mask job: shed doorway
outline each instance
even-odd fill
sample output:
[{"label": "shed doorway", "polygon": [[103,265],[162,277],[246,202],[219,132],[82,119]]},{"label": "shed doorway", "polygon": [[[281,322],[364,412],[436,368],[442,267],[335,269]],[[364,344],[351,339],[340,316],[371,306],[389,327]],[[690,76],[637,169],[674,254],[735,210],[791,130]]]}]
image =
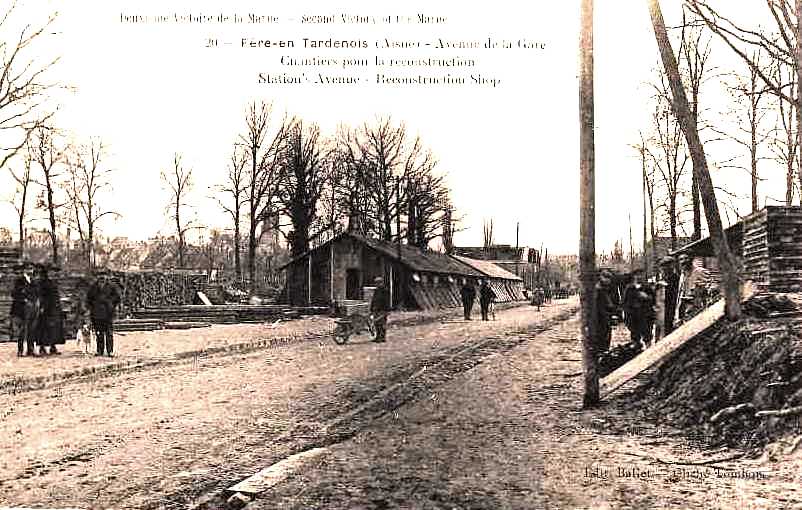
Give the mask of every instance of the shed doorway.
[{"label": "shed doorway", "polygon": [[346,269],[346,299],[351,300],[358,300],[362,298],[361,279],[360,270],[355,268]]}]

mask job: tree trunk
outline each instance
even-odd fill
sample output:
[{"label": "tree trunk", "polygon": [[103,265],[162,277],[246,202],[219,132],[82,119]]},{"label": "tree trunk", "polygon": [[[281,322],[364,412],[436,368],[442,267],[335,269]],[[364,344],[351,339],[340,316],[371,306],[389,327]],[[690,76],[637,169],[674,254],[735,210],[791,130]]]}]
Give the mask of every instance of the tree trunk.
[{"label": "tree trunk", "polygon": [[[643,234],[643,265],[647,278],[649,277],[650,269],[649,258],[647,252],[647,176],[645,152],[645,148],[641,148],[642,168],[642,186],[643,226],[642,230]],[[656,261],[652,260],[652,264],[656,264]]]},{"label": "tree trunk", "polygon": [[[693,230],[691,238],[695,241],[701,239],[701,211],[699,183],[695,171],[692,174],[692,199],[693,221]],[[694,129],[698,131],[698,90],[694,87],[693,94],[693,104],[691,114]],[[672,236],[673,242],[675,241],[675,236]]]},{"label": "tree trunk", "polygon": [[[647,0],[654,30],[661,57],[671,88],[674,101],[674,112],[684,132],[692,158],[694,174],[697,178],[712,243],[718,259],[725,302],[726,316],[731,320],[736,320],[741,316],[740,295],[740,283],[735,261],[727,243],[723,229],[713,186],[707,164],[705,153],[695,125],[692,122],[688,101],[682,83],[676,59],[671,48],[658,0]],[[797,7],[802,0],[797,0]]]},{"label": "tree trunk", "polygon": [[755,79],[753,70],[752,75],[752,96],[750,97],[751,105],[750,154],[751,194],[751,213],[757,212],[759,208],[758,199],[758,180],[757,157],[757,129],[758,101],[760,100],[755,97]]},{"label": "tree trunk", "polygon": [[796,49],[795,47],[796,61],[796,156],[799,162],[797,169],[799,176],[800,204],[802,204],[802,109],[799,104],[802,99],[802,0],[796,0],[795,10],[796,12]]},{"label": "tree trunk", "polygon": [[795,5],[795,9],[797,22],[795,54],[796,70],[796,79],[797,97],[796,106],[797,148],[797,157],[799,160],[798,172],[800,181],[800,204],[802,204],[802,109],[799,104],[802,99],[802,0],[796,0]]},{"label": "tree trunk", "polygon": [[582,289],[580,294],[584,377],[585,388],[583,403],[585,408],[596,406],[599,401],[599,384],[597,366],[595,314],[595,294],[594,289],[596,281],[595,240],[595,161],[594,134],[593,33],[593,0],[582,0],[581,8],[580,57],[580,82],[579,101],[580,123],[580,229],[579,266]]},{"label": "tree trunk", "polygon": [[240,233],[240,208],[238,204],[235,209],[234,234],[234,249],[235,275],[237,282],[241,281],[242,272],[241,267],[241,259],[240,254],[241,250]]},{"label": "tree trunk", "polygon": [[695,170],[692,174],[692,196],[693,218],[693,230],[691,238],[695,241],[701,239],[701,216],[700,191],[698,181],[696,177],[696,173]]},{"label": "tree trunk", "polygon": [[257,225],[255,221],[251,219],[249,228],[248,247],[248,265],[249,287],[251,293],[255,292],[255,264],[256,240],[256,233]]},{"label": "tree trunk", "polygon": [[649,195],[650,227],[650,236],[652,240],[652,260],[657,264],[657,247],[655,241],[656,234],[655,229],[655,211],[654,200],[651,192]]},{"label": "tree trunk", "polygon": [[670,198],[669,203],[669,219],[670,227],[671,245],[671,249],[674,250],[677,248],[677,213],[676,209],[677,197],[675,191]]},{"label": "tree trunk", "polygon": [[20,255],[24,254],[25,234],[24,229],[26,205],[27,201],[28,183],[23,187],[22,192],[21,203],[19,211],[18,221],[19,231],[19,241]]},{"label": "tree trunk", "polygon": [[59,262],[58,241],[56,229],[57,228],[53,200],[53,191],[49,175],[46,178],[47,197],[48,203],[48,211],[50,228],[51,248],[51,257],[52,264],[58,266]]}]

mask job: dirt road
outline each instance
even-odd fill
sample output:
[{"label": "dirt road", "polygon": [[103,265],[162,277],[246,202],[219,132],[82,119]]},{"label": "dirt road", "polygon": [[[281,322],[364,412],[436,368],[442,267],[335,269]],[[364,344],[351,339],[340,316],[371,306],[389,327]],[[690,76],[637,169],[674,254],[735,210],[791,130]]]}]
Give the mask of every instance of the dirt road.
[{"label": "dirt road", "polygon": [[[772,509],[801,502],[794,492],[800,481],[791,464],[760,466],[732,462],[706,466],[662,465],[654,459],[691,459],[700,457],[676,431],[658,431],[632,420],[627,410],[610,405],[592,412],[580,412],[578,324],[570,319],[576,300],[544,308],[540,313],[527,306],[499,313],[495,323],[451,321],[391,330],[386,344],[367,343],[364,338],[341,348],[330,342],[301,343],[242,355],[220,356],[17,395],[0,395],[0,409],[5,414],[0,429],[0,505],[94,508],[222,508],[227,495],[221,491],[259,470],[299,452],[320,446],[326,454],[252,502],[247,510],[275,508],[660,508],[675,506],[687,508],[750,508],[744,501],[764,501]],[[722,473],[744,472],[740,478],[716,476]],[[757,472],[766,473],[766,479],[745,478]]]}]

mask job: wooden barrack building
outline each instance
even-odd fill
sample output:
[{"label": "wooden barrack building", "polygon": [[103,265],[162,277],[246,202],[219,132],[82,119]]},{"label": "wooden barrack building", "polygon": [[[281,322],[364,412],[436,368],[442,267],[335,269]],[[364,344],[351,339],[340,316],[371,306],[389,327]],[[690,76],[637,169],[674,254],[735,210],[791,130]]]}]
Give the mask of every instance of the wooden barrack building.
[{"label": "wooden barrack building", "polygon": [[281,268],[288,272],[284,298],[291,304],[336,306],[342,302],[367,300],[376,277],[383,277],[390,292],[394,308],[415,309],[436,309],[461,306],[460,289],[467,281],[477,285],[480,280],[487,280],[496,293],[498,303],[524,299],[522,279],[492,264],[487,266],[481,261],[466,262],[465,258],[451,256],[403,244],[399,244],[372,238],[347,230],[324,243],[292,259]]}]

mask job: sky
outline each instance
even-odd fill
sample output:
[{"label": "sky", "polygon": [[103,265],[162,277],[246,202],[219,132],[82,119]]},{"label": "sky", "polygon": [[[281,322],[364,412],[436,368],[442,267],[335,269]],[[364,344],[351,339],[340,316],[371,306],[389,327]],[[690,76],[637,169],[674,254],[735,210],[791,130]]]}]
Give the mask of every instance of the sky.
[{"label": "sky", "polygon": [[[122,214],[120,220],[107,219],[99,226],[104,234],[144,239],[159,233],[171,234],[159,172],[169,167],[176,151],[193,170],[196,182],[192,199],[201,224],[228,227],[209,189],[223,180],[232,145],[244,127],[245,109],[251,100],[272,102],[276,119],[288,113],[319,124],[324,135],[333,135],[339,123],[355,126],[387,115],[420,137],[439,159],[438,170],[446,173],[462,225],[455,239],[457,245],[481,245],[483,221],[493,218],[495,242],[515,245],[516,223],[520,223],[520,246],[547,246],[551,253],[576,253],[579,227],[578,0],[469,2],[417,0],[391,3],[348,1],[335,8],[328,2],[306,0],[278,3],[235,1],[26,1],[19,9],[32,24],[58,10],[52,32],[37,50],[42,58],[58,54],[62,59],[49,71],[49,78],[74,88],[58,95],[57,125],[81,140],[99,136],[110,149],[106,162],[114,171],[114,186],[104,205]],[[645,2],[596,2],[595,46],[597,251],[609,251],[619,238],[628,247],[630,225],[636,247],[642,242],[641,164],[632,146],[649,120],[649,86],[658,55]],[[310,57],[458,56],[477,60],[476,69],[451,72],[501,80],[496,86],[376,86],[376,68],[294,67],[280,65],[281,56]],[[303,39],[366,40],[371,47],[387,38],[397,41],[477,40],[511,41],[514,48],[438,50],[426,49],[303,49]],[[358,85],[259,84],[259,74],[298,74],[301,70],[314,78],[319,70],[329,76],[358,76],[367,81]],[[343,15],[377,16],[379,24],[300,24],[301,16]],[[153,16],[240,15],[244,23],[153,22]],[[415,17],[420,14],[447,18],[440,24],[384,24],[383,16]],[[295,49],[241,47],[243,40],[295,41]],[[679,0],[662,2],[668,24],[678,21]],[[13,211],[6,203],[0,206],[0,224],[15,225]],[[278,17],[277,23],[247,24],[248,14]],[[517,48],[520,39],[543,44],[540,48]],[[423,70],[389,72],[385,74],[445,74]],[[133,16],[149,16],[149,22],[131,22]],[[217,47],[208,47],[210,38],[217,40]]]}]

